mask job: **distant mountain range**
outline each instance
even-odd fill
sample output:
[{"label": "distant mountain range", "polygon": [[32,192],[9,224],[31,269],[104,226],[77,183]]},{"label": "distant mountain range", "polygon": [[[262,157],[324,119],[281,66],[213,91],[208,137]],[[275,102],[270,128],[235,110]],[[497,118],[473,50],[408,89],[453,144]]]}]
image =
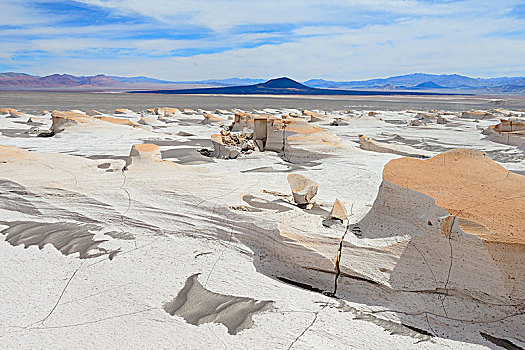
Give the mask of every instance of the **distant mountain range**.
[{"label": "distant mountain range", "polygon": [[56,74],[45,76],[37,76],[21,73],[7,72],[9,73],[0,73],[0,88],[6,88],[17,89],[15,88],[30,89],[59,88],[82,88],[89,87],[112,88],[122,88],[129,87],[141,84],[152,85],[175,84],[174,82],[156,79],[142,76],[131,77],[108,76],[101,74],[90,76],[77,76],[66,74]]},{"label": "distant mountain range", "polygon": [[243,78],[229,78],[227,79],[212,79],[197,81],[193,81],[179,82],[179,83],[202,84],[216,85],[225,86],[233,86],[248,85],[262,83],[267,81],[263,79]]},{"label": "distant mountain range", "polygon": [[156,79],[143,76],[131,77],[110,76],[108,77],[117,81],[117,82],[126,83],[136,84],[137,83],[143,83],[162,84],[171,84],[176,82]]},{"label": "distant mountain range", "polygon": [[437,94],[433,92],[385,91],[375,90],[371,91],[317,88],[307,86],[291,79],[283,76],[282,78],[272,79],[263,83],[240,86],[230,86],[209,88],[176,89],[132,91],[134,93],[180,94],[206,94],[249,95],[390,95],[394,94],[401,95],[420,95]]},{"label": "distant mountain range", "polygon": [[327,88],[352,89],[364,89],[409,90],[428,90],[443,89],[483,93],[525,93],[525,77],[507,77],[483,79],[481,78],[473,78],[456,74],[446,75],[439,75],[419,73],[404,75],[381,79],[375,79],[360,81],[353,81],[343,82],[314,79],[306,81],[305,84],[309,86]]},{"label": "distant mountain range", "polygon": [[[332,81],[320,79],[313,79],[303,82],[305,86],[313,88],[330,89],[396,91],[421,91],[474,93],[483,94],[525,94],[525,77],[512,77],[490,78],[486,79],[469,77],[456,74],[442,75],[415,73],[386,78],[357,81]],[[0,89],[35,89],[58,88],[62,89],[75,88],[95,88],[106,89],[115,88],[128,89],[145,88],[158,89],[164,85],[200,85],[230,87],[255,85],[265,83],[264,79],[244,78],[212,79],[196,81],[170,81],[151,78],[143,76],[131,77],[109,76],[101,74],[93,76],[77,76],[65,74],[56,74],[45,76],[36,76],[23,73],[7,72],[9,73],[0,73]]]},{"label": "distant mountain range", "polygon": [[0,73],[0,87],[9,88],[36,88],[59,87],[67,88],[85,86],[106,86],[119,85],[118,81],[102,74],[94,76],[76,76],[65,74],[55,74],[43,77],[28,75],[30,74],[7,72],[9,73]]}]

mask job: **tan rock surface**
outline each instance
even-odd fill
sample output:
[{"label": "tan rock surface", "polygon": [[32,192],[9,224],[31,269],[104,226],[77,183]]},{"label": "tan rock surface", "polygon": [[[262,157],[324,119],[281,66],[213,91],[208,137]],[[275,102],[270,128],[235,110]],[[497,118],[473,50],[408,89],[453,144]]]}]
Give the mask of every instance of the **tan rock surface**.
[{"label": "tan rock surface", "polygon": [[130,157],[137,159],[146,160],[161,161],[162,159],[161,154],[160,147],[156,145],[147,143],[145,144],[136,144],[132,146],[130,153]]},{"label": "tan rock surface", "polygon": [[154,114],[158,115],[167,116],[173,116],[181,112],[180,111],[178,108],[168,107],[160,107],[158,108],[154,108],[153,110]]},{"label": "tan rock surface", "polygon": [[464,149],[458,149],[453,151],[440,154],[428,160],[420,160],[405,158],[390,161],[385,167],[383,175],[384,179],[396,184],[427,195],[435,199],[437,205],[446,209],[451,215],[459,218],[461,228],[466,232],[475,234],[486,241],[525,244],[525,180],[525,176],[510,172],[490,159],[484,152]]},{"label": "tan rock surface", "polygon": [[14,118],[19,117],[24,117],[25,115],[26,114],[22,113],[15,109],[11,108],[0,108],[0,114],[8,114],[9,116]]},{"label": "tan rock surface", "polygon": [[343,221],[347,219],[347,212],[345,207],[343,203],[338,199],[336,199],[330,213],[330,217],[333,218]]},{"label": "tan rock surface", "polygon": [[126,108],[117,108],[116,110],[115,108],[114,114],[131,114],[134,112]]}]

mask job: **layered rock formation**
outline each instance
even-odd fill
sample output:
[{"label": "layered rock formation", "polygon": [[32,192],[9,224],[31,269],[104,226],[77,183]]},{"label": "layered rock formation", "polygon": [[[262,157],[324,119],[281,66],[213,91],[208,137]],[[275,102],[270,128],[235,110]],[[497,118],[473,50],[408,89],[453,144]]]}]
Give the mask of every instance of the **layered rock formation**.
[{"label": "layered rock formation", "polygon": [[[384,169],[383,180],[378,196],[370,212],[356,226],[362,239],[373,240],[381,239],[390,243],[389,247],[404,247],[392,271],[381,282],[399,290],[434,291],[445,295],[461,294],[487,302],[510,306],[525,304],[525,230],[525,177],[508,171],[479,151],[459,149],[438,155],[428,160],[419,160],[407,158],[390,161]],[[447,311],[444,304],[444,312],[451,316],[469,319],[457,305],[451,306]]]},{"label": "layered rock formation", "polygon": [[60,111],[56,110],[51,113],[52,121],[52,125],[49,132],[53,135],[61,132],[65,130],[69,127],[79,124],[96,124],[97,121],[101,121],[110,123],[114,124],[130,126],[137,126],[137,124],[125,118],[119,118],[108,116],[100,115],[96,115],[92,117],[82,112],[78,111]]},{"label": "layered rock formation", "polygon": [[466,118],[478,120],[486,119],[495,117],[491,114],[491,113],[487,111],[471,110],[469,111],[465,111],[461,113],[461,118]]},{"label": "layered rock formation", "polygon": [[515,120],[500,119],[500,123],[495,125],[491,125],[483,130],[483,134],[488,135],[488,138],[492,141],[508,145],[519,146],[525,146],[525,122],[520,121],[515,119]]}]

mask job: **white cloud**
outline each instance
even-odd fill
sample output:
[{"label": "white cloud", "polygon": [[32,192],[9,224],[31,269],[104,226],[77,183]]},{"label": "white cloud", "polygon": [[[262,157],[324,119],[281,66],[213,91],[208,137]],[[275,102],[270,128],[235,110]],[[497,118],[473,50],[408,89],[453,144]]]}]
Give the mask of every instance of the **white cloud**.
[{"label": "white cloud", "polygon": [[[31,62],[16,62],[12,59],[19,50],[40,50],[49,52],[52,56],[24,69],[30,73],[46,74],[59,71],[77,74],[104,73],[126,75],[148,75],[159,78],[181,80],[234,77],[272,77],[286,75],[299,79],[320,78],[343,80],[368,78],[418,72],[467,74],[474,76],[525,75],[522,59],[525,55],[525,40],[524,36],[503,34],[524,31],[525,19],[507,17],[509,9],[516,1],[476,1],[472,0],[431,2],[390,0],[345,1],[341,0],[309,1],[288,0],[259,2],[233,0],[221,1],[114,0],[83,0],[83,2],[103,7],[122,14],[147,16],[162,21],[138,24],[118,23],[72,27],[66,30],[50,25],[24,26],[20,29],[10,29],[8,35],[31,38],[18,41],[0,42],[0,53],[5,64],[31,64]],[[212,32],[196,39],[185,37],[177,38],[178,30],[186,26],[208,27]],[[174,37],[134,37],[144,31],[150,31],[159,25],[163,33],[173,27]],[[169,57],[172,53],[189,49],[221,53],[196,54],[188,57]],[[241,32],[236,27],[259,28],[255,25],[263,25],[277,32]],[[294,23],[293,27],[272,26],[272,23]],[[351,26],[341,19],[351,20]],[[120,57],[121,48],[126,54]]]}]

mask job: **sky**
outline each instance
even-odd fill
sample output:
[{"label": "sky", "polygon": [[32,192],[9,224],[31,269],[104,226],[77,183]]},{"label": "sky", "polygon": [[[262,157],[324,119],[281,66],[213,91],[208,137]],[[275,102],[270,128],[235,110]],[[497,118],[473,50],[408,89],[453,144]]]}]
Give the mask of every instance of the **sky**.
[{"label": "sky", "polygon": [[26,0],[0,0],[0,72],[12,71],[40,75],[63,73],[78,75],[104,74],[126,76],[146,76],[175,81],[228,78],[233,77],[269,78],[287,76],[300,80],[319,78],[342,81],[384,77],[419,72],[439,74],[460,74],[478,77],[525,76],[525,0],[293,0],[90,0],[68,1]]}]

